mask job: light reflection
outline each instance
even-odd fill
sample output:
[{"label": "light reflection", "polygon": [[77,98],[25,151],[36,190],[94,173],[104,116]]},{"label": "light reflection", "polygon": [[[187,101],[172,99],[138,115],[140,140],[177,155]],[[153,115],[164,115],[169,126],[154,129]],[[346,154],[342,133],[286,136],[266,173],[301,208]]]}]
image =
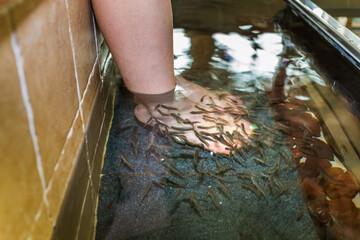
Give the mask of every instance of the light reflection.
[{"label": "light reflection", "polygon": [[188,53],[190,48],[191,43],[189,38],[185,35],[185,33],[184,29],[174,29],[173,33],[174,51],[175,58],[174,63],[175,74],[177,75],[181,73],[184,69],[189,67],[192,61],[191,57]]}]

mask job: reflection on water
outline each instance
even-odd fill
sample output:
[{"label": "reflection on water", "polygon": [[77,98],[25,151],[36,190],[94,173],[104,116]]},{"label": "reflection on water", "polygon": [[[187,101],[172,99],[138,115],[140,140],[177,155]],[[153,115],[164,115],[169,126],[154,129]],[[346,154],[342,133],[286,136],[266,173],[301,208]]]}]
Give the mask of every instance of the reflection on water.
[{"label": "reflection on water", "polygon": [[[200,85],[215,90],[222,90],[241,97],[249,113],[242,117],[252,122],[255,130],[253,135],[244,142],[244,147],[232,150],[230,155],[218,154],[184,144],[175,138],[161,133],[156,127],[151,129],[140,125],[133,117],[134,103],[130,94],[123,87],[117,96],[113,123],[109,139],[100,190],[96,239],[162,239],[356,239],[360,234],[360,215],[358,194],[359,186],[354,175],[343,166],[344,161],[357,174],[359,124],[346,109],[340,114],[332,104],[339,101],[342,96],[337,96],[321,72],[317,70],[312,53],[306,51],[299,38],[290,31],[289,19],[279,10],[285,6],[281,3],[268,1],[199,1],[179,0],[174,2],[174,46],[175,72]],[[340,115],[348,116],[353,122],[350,134]],[[236,134],[220,133],[221,141],[229,142]]]}]

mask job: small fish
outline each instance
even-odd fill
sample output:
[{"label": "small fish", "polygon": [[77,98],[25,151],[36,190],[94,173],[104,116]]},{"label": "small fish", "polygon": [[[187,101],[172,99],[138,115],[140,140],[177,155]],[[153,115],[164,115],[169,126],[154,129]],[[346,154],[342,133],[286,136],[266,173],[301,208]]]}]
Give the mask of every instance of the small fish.
[{"label": "small fish", "polygon": [[224,133],[224,131],[223,126],[219,125],[216,126],[216,127],[220,134],[221,135],[225,134]]},{"label": "small fish", "polygon": [[214,170],[209,169],[207,172],[207,174],[219,180],[224,182],[233,183],[233,181],[226,179],[217,175],[216,172],[212,171]]},{"label": "small fish", "polygon": [[115,198],[112,198],[111,201],[110,201],[105,205],[105,209],[108,210],[110,209],[115,201]]},{"label": "small fish", "polygon": [[174,181],[167,177],[163,177],[161,180],[161,184],[177,188],[185,188],[185,185],[180,183],[178,183]]},{"label": "small fish", "polygon": [[163,116],[170,116],[170,114],[167,114],[163,112],[159,109],[156,110]]},{"label": "small fish", "polygon": [[227,167],[231,165],[230,163],[227,163],[223,165],[217,167],[215,171],[218,175],[222,175],[231,170],[235,170],[234,171],[236,170],[232,167]]},{"label": "small fish", "polygon": [[210,101],[212,104],[213,105],[216,107],[218,107],[216,103],[214,102],[213,98],[209,96]]},{"label": "small fish", "polygon": [[180,114],[170,113],[170,117],[171,116],[175,119],[177,123],[181,124],[184,120],[184,119],[180,117]]},{"label": "small fish", "polygon": [[141,200],[142,203],[143,201],[146,197],[150,191],[152,187],[152,185],[153,185],[151,181],[147,181],[146,185],[145,185]]},{"label": "small fish", "polygon": [[224,123],[228,125],[230,125],[229,121],[226,120],[222,118],[218,117],[217,120]]},{"label": "small fish", "polygon": [[198,168],[199,156],[199,149],[197,148],[195,148],[194,157],[193,159],[195,171],[199,172]]},{"label": "small fish", "polygon": [[187,143],[186,137],[183,135],[171,135],[171,136],[174,141],[175,142],[182,145],[186,145]]},{"label": "small fish", "polygon": [[216,118],[213,118],[206,115],[204,115],[203,114],[202,119],[209,122],[217,123],[217,122]]},{"label": "small fish", "polygon": [[229,94],[224,93],[219,95],[218,96],[219,101],[220,100],[224,97],[228,95]]},{"label": "small fish", "polygon": [[157,104],[154,109],[155,112],[161,105],[162,104]]},{"label": "small fish", "polygon": [[202,211],[203,212],[201,207],[200,204],[200,199],[194,194],[188,194],[189,198],[189,201],[197,214],[201,217],[203,217]]},{"label": "small fish", "polygon": [[241,163],[242,158],[240,152],[239,153],[238,149],[236,149],[232,151],[233,159],[242,166],[244,166],[242,162]]},{"label": "small fish", "polygon": [[197,128],[202,129],[211,129],[216,127],[216,125],[212,126],[197,126]]},{"label": "small fish", "polygon": [[244,133],[247,137],[249,136],[246,131],[245,128],[244,123],[241,123],[241,128]]},{"label": "small fish", "polygon": [[183,173],[174,166],[176,165],[174,165],[169,161],[168,160],[166,165],[169,171],[169,173],[173,173],[171,174],[176,178],[184,179],[184,173]]},{"label": "small fish", "polygon": [[135,156],[137,157],[138,153],[138,143],[139,139],[138,132],[138,128],[136,127],[134,127],[132,139],[131,137],[131,145],[132,145]]},{"label": "small fish", "polygon": [[205,163],[204,160],[201,160],[199,168],[199,172],[198,170],[199,173],[203,173],[204,163]]},{"label": "small fish", "polygon": [[243,188],[251,191],[256,194],[259,198],[261,197],[261,193],[253,186],[247,183],[243,182],[242,185]]},{"label": "small fish", "polygon": [[269,167],[272,166],[268,164],[263,160],[258,157],[253,157],[253,160],[258,164]]},{"label": "small fish", "polygon": [[174,197],[173,202],[175,202],[179,197],[183,191],[183,189],[181,188],[179,188],[176,193]]},{"label": "small fish", "polygon": [[208,113],[212,113],[211,112],[203,108],[198,106],[199,105],[195,105],[195,109],[196,108],[201,111]]},{"label": "small fish", "polygon": [[258,181],[258,179],[253,176],[252,175],[251,179],[253,183],[261,194],[266,198],[267,198],[266,194],[264,189]]},{"label": "small fish", "polygon": [[122,162],[125,166],[126,167],[130,170],[134,172],[134,169],[133,169],[128,161],[125,156],[121,154],[121,157],[120,158]]},{"label": "small fish", "polygon": [[197,131],[194,131],[196,137],[203,143],[207,146],[209,146],[209,144],[205,139],[204,137],[200,135]]},{"label": "small fish", "polygon": [[292,184],[290,183],[289,183],[287,184],[284,186],[283,185],[279,191],[278,191],[276,196],[274,197],[276,198],[280,197],[282,195],[287,193],[287,191],[288,193]]},{"label": "small fish", "polygon": [[203,101],[205,97],[206,96],[208,95],[203,95],[200,100],[200,102],[204,102]]},{"label": "small fish", "polygon": [[172,129],[179,131],[189,131],[193,130],[193,127],[185,127],[187,126],[181,127],[175,126],[171,126]]},{"label": "small fish", "polygon": [[197,121],[190,121],[189,119],[185,119],[182,123],[184,124],[188,124],[193,125],[201,122]]},{"label": "small fish", "polygon": [[146,148],[146,152],[148,152],[154,144],[154,137],[155,139],[153,132],[150,132],[148,136],[148,142]]},{"label": "small fish", "polygon": [[118,134],[121,132],[127,131],[128,130],[134,127],[132,126],[128,126],[126,127],[120,128],[116,128],[115,133]]},{"label": "small fish", "polygon": [[193,115],[199,114],[203,114],[208,112],[202,111],[190,111],[190,114],[195,114]]},{"label": "small fish", "polygon": [[173,107],[161,104],[160,106],[163,108],[167,109],[168,110],[173,110],[178,111],[178,108]]},{"label": "small fish", "polygon": [[224,187],[220,186],[217,187],[217,188],[219,192],[220,193],[225,197],[231,202],[232,200],[230,196]]},{"label": "small fish", "polygon": [[216,208],[219,210],[221,209],[220,203],[217,200],[217,196],[215,192],[209,187],[207,189],[208,194],[210,197]]}]

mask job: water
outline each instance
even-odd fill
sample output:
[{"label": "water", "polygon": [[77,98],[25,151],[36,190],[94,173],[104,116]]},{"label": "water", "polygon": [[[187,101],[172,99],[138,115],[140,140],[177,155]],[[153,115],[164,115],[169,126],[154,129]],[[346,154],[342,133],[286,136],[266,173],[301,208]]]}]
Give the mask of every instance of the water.
[{"label": "water", "polygon": [[[300,22],[282,10],[285,6],[274,1],[255,1],[244,3],[240,1],[179,1],[173,1],[174,13],[174,44],[175,72],[196,83],[213,90],[222,90],[242,97],[245,105],[250,111],[245,118],[259,127],[248,146],[230,156],[214,153],[195,147],[175,143],[155,129],[148,128],[136,121],[133,115],[134,104],[131,94],[121,87],[115,102],[114,117],[110,133],[102,176],[98,212],[97,239],[158,239],[341,239],[356,239],[360,213],[352,200],[358,191],[355,177],[344,169],[342,162],[355,169],[357,165],[357,119],[348,111],[346,121],[353,121],[352,135],[348,131],[331,101],[348,103],[345,92],[327,81],[327,72],[321,71],[315,55],[304,43],[304,39],[291,29],[305,28]],[[338,117],[339,124],[329,121],[331,112]],[[154,143],[148,146],[153,134]],[[327,104],[319,105],[324,99]],[[345,132],[345,139],[339,136]],[[328,111],[327,106],[333,107]]]}]

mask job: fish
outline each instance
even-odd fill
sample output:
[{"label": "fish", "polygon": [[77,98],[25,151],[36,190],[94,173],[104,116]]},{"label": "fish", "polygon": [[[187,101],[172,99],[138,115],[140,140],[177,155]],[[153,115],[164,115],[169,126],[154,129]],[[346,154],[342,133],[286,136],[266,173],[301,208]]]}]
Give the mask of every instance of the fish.
[{"label": "fish", "polygon": [[209,144],[205,139],[204,137],[200,135],[197,131],[194,131],[196,137],[203,143],[207,146],[209,146]]},{"label": "fish", "polygon": [[178,108],[173,107],[161,104],[160,106],[163,108],[168,109],[166,110],[171,110],[178,111]]},{"label": "fish", "polygon": [[179,188],[176,193],[174,197],[173,202],[175,202],[179,197],[183,191],[183,189],[181,188]]},{"label": "fish", "polygon": [[197,126],[197,128],[202,129],[211,129],[216,127],[216,125],[212,126]]},{"label": "fish", "polygon": [[152,185],[153,185],[151,181],[148,181],[145,186],[144,189],[141,200],[142,203],[143,201],[146,197],[150,191],[152,187]]},{"label": "fish", "polygon": [[249,190],[256,194],[260,199],[261,195],[261,194],[254,186],[247,183],[243,182],[241,186],[245,189]]},{"label": "fish", "polygon": [[204,102],[203,101],[205,97],[206,96],[208,95],[203,95],[200,100],[200,102]]},{"label": "fish", "polygon": [[220,204],[217,200],[217,196],[215,192],[209,187],[207,189],[208,194],[210,197],[213,203],[218,210],[222,209],[221,208]]},{"label": "fish", "polygon": [[175,142],[182,145],[186,145],[187,143],[186,136],[182,135],[171,135],[171,136],[174,141]]},{"label": "fish", "polygon": [[172,129],[179,131],[187,131],[194,130],[193,127],[185,127],[187,126],[181,127],[175,126],[171,126]]},{"label": "fish", "polygon": [[134,127],[132,139],[131,137],[131,145],[132,145],[135,156],[137,157],[138,153],[138,143],[139,139],[138,132],[138,128],[136,127]]},{"label": "fish", "polygon": [[269,167],[272,165],[270,165],[260,158],[258,157],[253,157],[253,160],[258,164]]},{"label": "fish", "polygon": [[246,131],[245,128],[244,123],[241,123],[241,128],[244,133],[248,138],[249,136]]},{"label": "fish", "polygon": [[153,132],[150,132],[148,136],[148,142],[146,148],[146,152],[150,152],[149,151],[154,144],[154,137],[155,139]]},{"label": "fish", "polygon": [[232,200],[229,194],[225,188],[221,185],[217,187],[217,188],[219,192],[220,193],[225,197],[231,202]]},{"label": "fish", "polygon": [[188,124],[193,125],[201,122],[197,121],[190,121],[189,119],[185,119],[182,123],[184,124]]},{"label": "fish", "polygon": [[226,179],[222,177],[218,176],[214,170],[209,169],[207,172],[208,175],[213,177],[224,182],[233,183],[233,181]]},{"label": "fish", "polygon": [[180,117],[180,114],[170,113],[170,117],[171,116],[175,119],[177,123],[181,124],[184,120],[184,119]]},{"label": "fish", "polygon": [[194,115],[198,114],[202,114],[207,113],[209,112],[201,111],[190,111],[190,114],[194,114]]},{"label": "fish", "polygon": [[195,109],[196,107],[197,109],[206,113],[211,113],[211,112],[203,108],[198,106],[199,105],[195,105]]},{"label": "fish", "polygon": [[185,188],[186,185],[179,183],[176,182],[167,177],[163,177],[161,180],[161,184],[177,188]]},{"label": "fish", "polygon": [[158,112],[163,116],[170,116],[170,114],[163,113],[160,109],[157,109]]},{"label": "fish", "polygon": [[189,198],[188,197],[189,201],[197,214],[201,217],[203,217],[202,211],[203,212],[201,207],[200,204],[200,199],[194,194],[188,194]]},{"label": "fish", "polygon": [[134,172],[134,169],[133,169],[128,161],[125,156],[121,154],[121,157],[120,158],[122,162],[125,166],[125,167]]},{"label": "fish", "polygon": [[264,189],[258,181],[258,179],[253,176],[251,178],[252,182],[256,187],[261,194],[266,198],[267,198],[267,196]]},{"label": "fish", "polygon": [[195,171],[199,172],[198,168],[199,156],[199,149],[197,148],[195,148],[194,156],[193,160],[194,164],[194,167]]},{"label": "fish", "polygon": [[199,172],[198,170],[199,173],[203,173],[204,163],[205,163],[204,160],[201,160],[199,168]]}]

